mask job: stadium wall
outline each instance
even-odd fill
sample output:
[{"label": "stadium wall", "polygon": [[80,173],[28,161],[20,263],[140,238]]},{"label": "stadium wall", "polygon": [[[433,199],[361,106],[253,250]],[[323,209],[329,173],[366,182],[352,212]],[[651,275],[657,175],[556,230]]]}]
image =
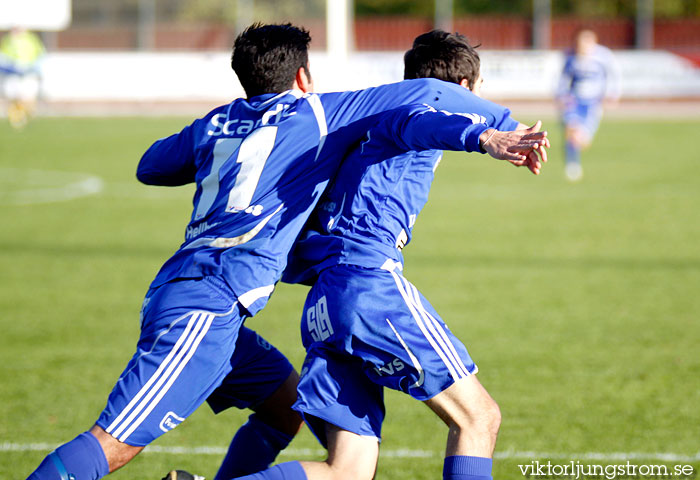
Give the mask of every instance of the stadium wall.
[{"label": "stadium wall", "polygon": [[[353,23],[355,48],[360,51],[383,51],[406,50],[412,38],[433,28],[433,19],[398,15],[386,16],[356,17]],[[454,18],[454,29],[468,36],[473,42],[480,43],[490,49],[508,49],[517,50],[529,48],[533,43],[532,33],[533,25],[530,17],[504,16],[473,16]],[[222,23],[191,23],[157,23],[153,29],[152,48],[159,51],[172,50],[203,50],[218,51],[230,48],[236,27]],[[138,23],[134,20],[126,23],[102,24],[74,24],[64,31],[56,32],[51,39],[53,50],[121,50],[138,49]],[[592,28],[597,32],[601,42],[609,47],[621,50],[635,48],[635,20],[631,18],[599,18],[553,17],[551,21],[551,49],[561,49],[571,44],[573,32],[582,27]],[[700,18],[655,18],[653,24],[653,48],[698,54],[700,50]],[[310,29],[312,36],[312,49],[324,50],[326,46],[326,27],[324,18],[308,18],[293,21]]]},{"label": "stadium wall", "polygon": [[[122,101],[144,101],[175,102],[192,101],[221,102],[244,94],[230,66],[228,52],[195,53],[79,52],[56,52],[47,55],[43,63],[43,98],[48,101],[65,102]],[[563,62],[563,54],[558,51],[485,50],[481,52],[485,96],[496,99],[546,100],[552,97]],[[685,58],[666,51],[617,51],[616,56],[622,69],[623,99],[657,99],[700,98],[700,68]],[[321,52],[312,52],[310,61],[317,91],[357,89],[400,80],[402,76],[402,52],[368,52],[352,54],[345,62],[339,62]]]}]

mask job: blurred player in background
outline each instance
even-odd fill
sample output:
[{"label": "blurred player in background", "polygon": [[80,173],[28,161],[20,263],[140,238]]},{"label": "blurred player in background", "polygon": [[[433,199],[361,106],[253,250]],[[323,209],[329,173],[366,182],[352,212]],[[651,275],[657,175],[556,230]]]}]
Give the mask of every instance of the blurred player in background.
[{"label": "blurred player in background", "polygon": [[[434,174],[443,154],[411,138],[403,120],[397,115],[371,128],[360,146],[349,155],[309,221],[293,251],[283,282],[311,284],[301,320],[302,340],[307,352],[298,389],[299,399],[295,406],[329,453],[326,462],[287,462],[244,478],[248,480],[370,480],[375,474],[384,413],[383,388],[387,387],[404,392],[429,406],[449,427],[443,477],[447,480],[482,480],[491,479],[491,460],[500,423],[499,408],[475,377],[477,370],[464,345],[453,335],[431,305],[403,275],[403,247],[409,243],[416,218],[426,202]],[[419,36],[405,56],[405,79],[432,77],[451,82],[478,94],[482,82],[479,56],[464,36],[436,30]],[[529,129],[511,118],[509,109],[487,102],[488,108],[478,109],[487,128],[485,144],[494,128],[506,130],[519,129],[529,133],[539,131],[539,122]],[[432,124],[449,131],[449,116],[472,115],[473,108],[463,113],[433,112],[434,118],[427,117],[428,109],[413,135]],[[528,168],[538,175],[541,164],[535,152],[530,152]],[[537,134],[541,158],[545,162],[548,142],[543,134]]]},{"label": "blurred player in background", "polygon": [[[173,186],[195,183],[194,208],[180,249],[162,266],[145,297],[141,314],[141,333],[135,353],[109,396],[107,404],[93,427],[50,453],[30,476],[31,480],[96,480],[124,465],[152,441],[176,427],[206,400],[216,413],[230,407],[250,408],[256,412],[233,439],[217,478],[224,478],[264,469],[289,442],[302,422],[291,408],[298,379],[287,359],[242,323],[264,307],[284,269],[290,249],[344,155],[384,115],[403,105],[431,103],[429,115],[437,115],[437,110],[472,104],[466,90],[434,80],[418,80],[353,92],[313,94],[308,64],[309,32],[289,25],[255,25],[245,30],[236,40],[231,63],[248,97],[216,108],[178,133],[155,142],[141,158],[136,177],[145,184]],[[525,165],[542,134],[488,132],[493,141],[483,137],[487,128],[472,117],[453,116],[449,121],[453,131],[438,132],[424,128],[419,131],[424,139],[437,141],[442,133],[460,142],[460,149],[476,149],[487,140],[489,150],[502,147],[501,157]]]},{"label": "blurred player in background", "polygon": [[581,29],[575,35],[575,43],[572,49],[568,50],[556,94],[556,99],[561,112],[562,119],[565,129],[565,176],[571,181],[581,180],[583,173],[580,157],[581,151],[589,146],[599,125],[603,112],[604,103],[612,104],[618,101],[620,94],[620,75],[618,66],[612,53],[609,49],[598,44],[596,33],[588,29]]},{"label": "blurred player in background", "polygon": [[41,75],[40,62],[45,52],[44,46],[38,35],[20,27],[15,27],[0,40],[0,72],[4,73],[3,86],[4,95],[8,103],[7,113],[10,124],[17,129],[24,127],[33,113],[35,108],[40,89]]}]

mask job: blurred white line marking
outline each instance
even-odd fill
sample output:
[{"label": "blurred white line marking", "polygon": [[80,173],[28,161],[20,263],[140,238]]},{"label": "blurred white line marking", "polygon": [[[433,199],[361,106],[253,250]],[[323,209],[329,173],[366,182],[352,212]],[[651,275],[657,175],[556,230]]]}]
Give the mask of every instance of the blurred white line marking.
[{"label": "blurred white line marking", "polygon": [[[530,460],[537,459],[541,460],[546,459],[559,460],[563,459],[574,460],[619,461],[636,460],[654,460],[670,462],[700,462],[700,452],[690,455],[666,452],[612,452],[608,453],[598,452],[562,453],[527,451],[504,451],[495,453],[495,459],[521,459]],[[228,447],[212,446],[186,447],[182,446],[147,446],[143,453],[160,454],[191,455],[224,455]],[[442,451],[438,451],[403,449],[380,449],[380,456],[387,458],[437,458],[442,455]],[[0,444],[0,452],[51,451],[59,445],[46,443],[31,443],[25,444],[6,442]],[[298,457],[325,456],[325,449],[303,449],[292,448],[282,451],[281,455],[287,457]]]},{"label": "blurred white line marking", "polygon": [[104,187],[102,179],[97,176],[85,173],[32,169],[25,169],[10,167],[0,167],[0,205],[26,205],[52,203],[100,193]]}]

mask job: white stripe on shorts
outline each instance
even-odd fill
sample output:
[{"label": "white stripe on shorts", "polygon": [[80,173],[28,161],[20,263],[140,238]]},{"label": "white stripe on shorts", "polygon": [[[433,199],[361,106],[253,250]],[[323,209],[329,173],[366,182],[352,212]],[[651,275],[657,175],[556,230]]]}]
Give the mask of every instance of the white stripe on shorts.
[{"label": "white stripe on shorts", "polygon": [[[452,377],[455,381],[467,375],[468,375],[455,364],[453,359],[447,352],[449,349],[442,338],[436,334],[434,325],[426,326],[425,321],[425,317],[422,305],[416,303],[411,297],[408,292],[412,286],[407,280],[399,275],[395,271],[391,271],[399,291],[421,331],[430,344],[446,366]],[[404,285],[404,282],[409,285]]]},{"label": "white stripe on shorts", "polygon": [[105,430],[121,442],[125,442],[129,436],[144,420],[168,391],[195,352],[198,346],[210,327],[215,314],[208,312],[199,311],[191,313],[191,317],[185,329],[168,355],[155,372],[137,394],[111,424]]},{"label": "white stripe on shorts", "polygon": [[419,377],[417,381],[413,384],[413,387],[421,387],[424,382],[424,376],[425,378],[424,370],[418,359],[416,357],[388,318],[386,320],[392,330],[404,349],[407,353],[414,367],[419,373]]},{"label": "white stripe on shorts", "polygon": [[417,288],[404,279],[407,285],[407,288],[410,288],[413,293],[413,299],[419,311],[427,321],[428,325],[434,328],[433,333],[441,337],[447,349],[447,353],[461,372],[466,376],[470,374],[456,350],[453,343],[450,340],[442,323],[440,322],[423,307]]}]

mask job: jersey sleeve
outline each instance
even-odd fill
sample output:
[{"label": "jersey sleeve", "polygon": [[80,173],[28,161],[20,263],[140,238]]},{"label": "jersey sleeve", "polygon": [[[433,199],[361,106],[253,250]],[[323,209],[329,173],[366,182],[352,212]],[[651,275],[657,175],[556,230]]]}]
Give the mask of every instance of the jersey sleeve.
[{"label": "jersey sleeve", "polygon": [[494,119],[489,125],[489,126],[501,131],[515,131],[520,124],[521,123],[514,119],[510,115],[510,110],[504,108],[500,113],[500,115],[494,118]]},{"label": "jersey sleeve", "polygon": [[196,172],[194,146],[194,125],[186,126],[181,132],[156,141],[143,155],[138,165],[136,175],[138,180],[144,184],[164,186],[178,186],[194,182]]},{"label": "jersey sleeve", "polygon": [[475,113],[454,113],[444,110],[438,110],[428,105],[413,105],[396,109],[380,119],[378,124],[390,141],[402,151],[445,150],[475,152],[480,152],[479,137],[484,131],[490,128],[485,117]]},{"label": "jersey sleeve", "polygon": [[482,116],[488,126],[503,131],[511,131],[516,129],[519,123],[510,116],[511,112],[508,108],[476,95],[469,90],[456,84],[433,79],[422,79],[427,81],[431,91],[426,100],[412,103],[423,103],[429,105],[437,110],[459,114],[477,115]]},{"label": "jersey sleeve", "polygon": [[327,119],[329,144],[341,149],[359,140],[376,124],[378,116],[400,107],[419,104],[427,104],[436,109],[452,112],[472,112],[485,117],[488,125],[501,130],[514,130],[519,123],[509,117],[510,111],[504,107],[479,97],[459,85],[430,78],[403,81],[352,92],[319,94]]}]

